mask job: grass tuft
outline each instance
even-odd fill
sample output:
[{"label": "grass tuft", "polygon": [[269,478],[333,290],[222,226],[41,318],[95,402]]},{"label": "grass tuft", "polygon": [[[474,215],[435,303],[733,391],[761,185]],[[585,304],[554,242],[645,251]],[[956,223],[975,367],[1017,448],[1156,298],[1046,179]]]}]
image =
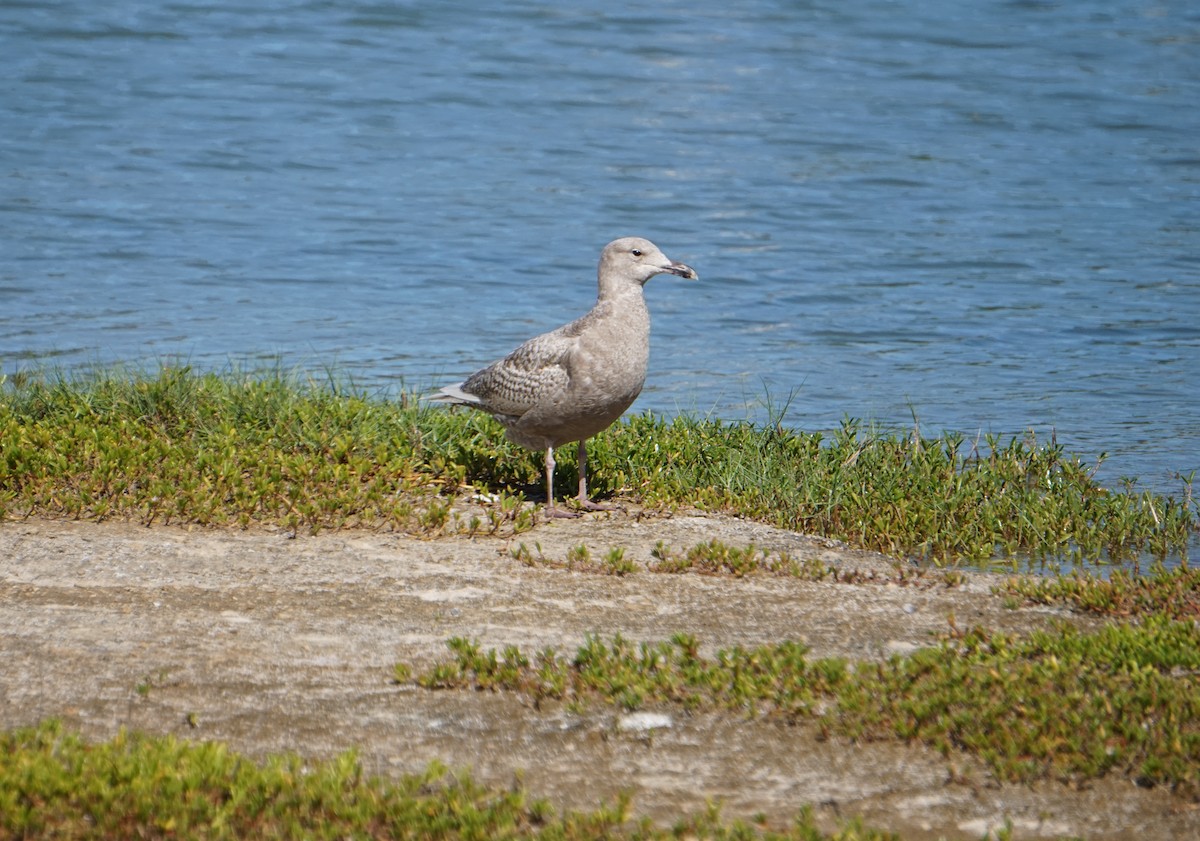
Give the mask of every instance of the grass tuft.
[{"label": "grass tuft", "polygon": [[[323,383],[301,383],[280,374],[197,374],[184,367],[144,376],[110,372],[75,380],[21,375],[0,383],[0,517],[47,516],[224,526],[277,525],[293,529],[388,528],[435,536],[447,532],[515,535],[532,527],[533,517],[523,494],[541,487],[541,457],[507,442],[499,425],[486,415],[433,408],[407,394],[392,402]],[[1093,481],[1094,468],[1030,437],[1005,442],[993,437],[969,446],[957,435],[931,439],[873,434],[851,419],[831,437],[751,424],[639,415],[615,425],[589,443],[591,485],[599,496],[621,494],[652,507],[692,506],[727,512],[897,555],[944,563],[985,563],[994,557],[1125,562],[1144,555],[1184,557],[1200,519],[1189,476],[1179,498],[1103,488]],[[570,447],[561,456],[561,484],[569,485],[576,467]],[[468,484],[486,492],[473,495],[485,513],[463,514]]]},{"label": "grass tuft", "polygon": [[998,590],[1034,604],[1064,604],[1080,610],[1105,616],[1134,617],[1155,614],[1178,620],[1200,621],[1200,570],[1186,567],[1156,570],[1150,575],[1141,575],[1125,570],[1113,570],[1107,579],[1078,574],[1057,578],[1012,578]]},{"label": "grass tuft", "polygon": [[950,434],[934,439],[876,434],[851,418],[831,437],[751,424],[728,424],[686,417],[670,420],[642,415],[614,428],[589,449],[589,456],[614,471],[613,480],[638,491],[646,502],[669,504],[684,498],[701,507],[730,511],[788,529],[831,537],[889,554],[933,561],[983,563],[995,557],[1125,562],[1145,553],[1159,559],[1185,552],[1200,523],[1189,476],[1183,480],[1180,498],[1105,489],[1093,480],[1095,469],[1064,453],[1061,446],[1040,444],[1033,435],[1005,442],[993,435],[968,447],[962,435]]},{"label": "grass tuft", "polygon": [[740,578],[749,575],[761,573],[791,576],[816,581],[828,579],[834,575],[834,569],[820,561],[812,560],[802,563],[793,559],[785,553],[774,555],[753,545],[742,548],[730,546],[716,539],[699,544],[682,554],[677,554],[660,541],[653,553],[657,561],[654,567],[655,571],[672,573],[691,572],[716,575],[725,574]]},{"label": "grass tuft", "polygon": [[240,756],[219,743],[198,743],[126,733],[104,743],[89,745],[54,721],[0,735],[0,838],[108,839],[112,838],[305,839],[384,838],[499,839],[537,838],[577,841],[592,839],[642,839],[662,841],[685,836],[699,839],[770,838],[812,841],[882,841],[893,836],[852,823],[829,835],[818,830],[809,812],[801,812],[791,827],[771,833],[741,822],[724,823],[716,810],[681,818],[672,832],[630,818],[628,797],[590,811],[559,814],[545,801],[531,798],[521,787],[489,789],[434,762],[422,773],[390,781],[366,776],[353,751],[324,762],[306,761],[295,755],[273,756],[261,764]]},{"label": "grass tuft", "polygon": [[[0,516],[40,515],[93,519],[121,518],[139,522],[234,526],[267,524],[314,531],[352,527],[391,528],[428,534],[482,527],[458,522],[451,503],[469,468],[483,462],[502,463],[511,453],[481,447],[485,434],[468,419],[430,410],[409,399],[391,403],[273,376],[195,375],[186,369],[162,370],[155,379],[103,374],[82,382],[28,380],[0,391]],[[490,533],[516,533],[531,526],[531,517],[519,514],[520,503],[504,493],[488,507]]]},{"label": "grass tuft", "polygon": [[597,698],[627,709],[658,705],[735,710],[815,721],[827,737],[920,742],[944,752],[964,751],[982,759],[1001,780],[1029,781],[1045,777],[1076,781],[1120,772],[1143,784],[1167,785],[1197,799],[1200,790],[1200,626],[1156,614],[1140,625],[1111,625],[1088,635],[1066,627],[1021,638],[978,630],[951,634],[938,646],[853,669],[838,657],[809,661],[805,645],[789,641],[758,647],[720,650],[711,658],[701,657],[697,639],[680,633],[667,642],[635,644],[618,635],[609,643],[590,636],[570,659],[548,649],[531,658],[515,647],[484,652],[477,643],[457,637],[449,643],[454,656],[417,680],[430,689],[471,688],[520,692],[539,704],[550,699],[578,706]]},{"label": "grass tuft", "polygon": [[1111,625],[1091,635],[1067,628],[1021,638],[975,630],[908,657],[897,657],[858,676],[838,697],[838,717],[825,725],[829,731],[861,739],[887,737],[923,742],[943,751],[963,750],[981,757],[1002,780],[1030,780],[1045,776],[1074,782],[1118,772],[1144,785],[1165,785],[1196,800],[1200,791],[1200,628],[1155,616],[1142,625]]}]

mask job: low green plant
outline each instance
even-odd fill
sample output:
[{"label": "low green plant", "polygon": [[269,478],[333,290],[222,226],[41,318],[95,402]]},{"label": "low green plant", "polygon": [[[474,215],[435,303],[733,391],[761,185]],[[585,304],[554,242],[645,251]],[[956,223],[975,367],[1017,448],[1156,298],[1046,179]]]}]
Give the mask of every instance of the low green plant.
[{"label": "low green plant", "polygon": [[1106,579],[1077,572],[1067,576],[1055,578],[1012,578],[999,588],[999,592],[1036,604],[1064,604],[1083,611],[1109,616],[1140,616],[1154,614],[1182,620],[1200,620],[1200,569],[1177,567],[1153,569],[1149,575],[1143,575],[1127,570],[1113,570]]},{"label": "low green plant", "polygon": [[542,550],[540,543],[535,542],[535,548],[538,555],[535,557],[532,550],[522,541],[514,548],[509,548],[509,553],[513,558],[527,566],[533,566],[546,565],[550,563],[546,558]]},{"label": "low green plant", "polygon": [[523,542],[516,547],[509,550],[509,554],[515,559],[528,566],[535,566],[589,573],[623,576],[636,572],[638,567],[633,561],[625,558],[625,550],[621,547],[611,547],[600,560],[595,558],[592,551],[587,545],[582,543],[568,549],[564,560],[557,560],[547,557],[543,552],[540,544],[535,543],[536,554]]},{"label": "low green plant", "polygon": [[161,669],[154,673],[144,675],[134,687],[136,693],[142,697],[148,697],[152,691],[165,685],[168,679],[169,673],[166,669]]},{"label": "low green plant", "polygon": [[521,691],[538,703],[551,699],[578,703],[597,695],[632,710],[653,703],[678,703],[688,708],[711,706],[749,710],[769,707],[792,711],[803,708],[847,676],[846,662],[835,658],[808,663],[804,644],[788,642],[777,646],[719,652],[715,661],[702,659],[696,638],[678,633],[668,642],[635,644],[618,634],[610,644],[592,635],[569,661],[548,648],[531,659],[515,648],[484,651],[476,641],[453,637],[447,644],[455,656],[417,678],[418,685],[433,689],[468,688]]},{"label": "low green plant", "polygon": [[1195,799],[1200,793],[1200,628],[1156,617],[1141,625],[1110,625],[1093,634],[1065,628],[1021,638],[977,630],[952,638],[941,645],[859,671],[838,696],[837,715],[822,722],[827,731],[860,739],[886,736],[927,743],[943,751],[963,750],[982,757],[1002,779],[1029,780],[1044,776],[1075,780],[1121,772],[1144,784],[1166,784]]},{"label": "low green plant", "polygon": [[646,415],[634,417],[596,442],[594,461],[617,470],[617,482],[637,489],[649,504],[685,498],[702,507],[728,510],[793,530],[828,536],[897,556],[910,556],[941,563],[1009,558],[1128,561],[1143,553],[1156,557],[1183,552],[1197,529],[1197,506],[1191,492],[1191,477],[1183,477],[1180,498],[1106,489],[1094,481],[1095,467],[1065,453],[1059,444],[1041,444],[1033,434],[1006,442],[992,434],[970,445],[957,433],[934,439],[877,433],[851,418],[832,436],[683,417],[670,420]]},{"label": "low green plant", "polygon": [[[197,375],[183,368],[162,370],[155,378],[102,373],[83,381],[25,379],[0,391],[0,516],[61,516],[92,519],[123,518],[140,522],[246,526],[262,522],[311,531],[351,527],[394,528],[426,534],[478,529],[482,523],[461,522],[453,504],[468,466],[498,462],[517,476],[523,469],[505,464],[516,452],[484,449],[485,434],[466,417],[433,411],[408,398],[390,402],[293,381],[281,375]],[[502,493],[487,511],[491,533],[517,533],[530,527],[533,518],[520,512],[520,497]]]},{"label": "low green plant", "polygon": [[949,588],[961,585],[967,580],[965,574],[953,568],[936,573],[931,569],[903,561],[894,561],[889,572],[853,567],[838,567],[814,558],[794,559],[787,552],[772,553],[753,544],[743,547],[732,546],[714,538],[680,552],[662,541],[658,542],[651,554],[655,561],[648,567],[651,572],[672,574],[691,573],[706,575],[726,575],[739,578],[755,575],[768,575],[817,582],[825,581],[846,584],[883,584],[927,588],[940,585]]},{"label": "low green plant", "polygon": [[[48,516],[236,526],[265,523],[312,531],[352,527],[399,529],[430,535],[451,532],[516,534],[531,528],[534,518],[523,492],[541,487],[541,458],[506,441],[500,426],[485,414],[432,408],[409,393],[387,401],[328,383],[302,383],[281,374],[197,374],[185,368],[164,368],[155,375],[103,372],[79,379],[15,376],[0,385],[0,516]],[[589,442],[591,486],[597,494],[625,494],[651,507],[691,506],[719,510],[901,556],[942,563],[984,563],[1000,558],[1128,561],[1145,554],[1158,558],[1185,554],[1200,518],[1187,476],[1179,498],[1136,491],[1133,482],[1113,491],[1094,482],[1095,468],[1032,436],[1006,442],[992,435],[970,444],[956,434],[936,439],[876,433],[851,418],[832,436],[697,418],[634,415]],[[463,515],[459,509],[468,484],[488,491],[471,496],[485,511]],[[570,484],[575,456],[565,447],[560,462],[561,483]]]},{"label": "low green plant", "polygon": [[1001,779],[1027,781],[1042,777],[1085,779],[1119,771],[1146,783],[1170,785],[1196,798],[1200,792],[1200,625],[1152,615],[1142,625],[1114,625],[1086,634],[1067,627],[1022,638],[983,631],[953,632],[938,646],[852,669],[840,658],[808,660],[806,646],[790,641],[760,647],[723,649],[710,658],[701,656],[697,639],[680,633],[667,642],[635,644],[618,635],[608,644],[591,635],[571,659],[547,649],[530,659],[514,648],[485,652],[475,642],[457,638],[449,642],[455,657],[417,680],[426,688],[482,688],[520,692],[538,703],[556,699],[578,707],[595,697],[628,709],[670,704],[692,709],[707,707],[814,720],[827,736],[862,740],[893,739],[922,742],[945,752],[962,750],[982,758]]},{"label": "low green plant", "polygon": [[534,524],[533,510],[526,502],[523,494],[514,494],[502,489],[494,496],[494,505],[488,506],[487,513],[490,527],[489,534],[518,534],[530,530]]},{"label": "low green plant", "polygon": [[673,830],[660,829],[646,820],[631,820],[628,796],[590,811],[558,814],[546,801],[533,798],[522,788],[489,789],[434,762],[422,773],[389,780],[365,775],[355,753],[349,752],[328,761],[310,761],[295,755],[273,756],[260,763],[240,756],[221,743],[188,741],[123,732],[111,741],[91,745],[53,721],[0,734],[0,838],[116,839],[120,838],[305,839],[382,838],[503,839],[537,838],[582,841],[594,839],[750,839],[764,837],[802,841],[881,841],[895,836],[866,828],[856,821],[829,835],[818,830],[809,812],[803,810],[789,828],[769,833],[742,822],[724,822],[715,808],[694,816],[681,816]]},{"label": "low green plant", "polygon": [[836,569],[816,559],[794,560],[786,553],[773,554],[752,544],[743,548],[731,546],[717,539],[695,545],[683,553],[678,553],[660,540],[652,553],[657,562],[650,568],[655,572],[674,573],[688,572],[739,577],[755,574],[781,575],[815,581],[828,580],[837,576]]},{"label": "low green plant", "polygon": [[605,555],[602,562],[603,571],[613,575],[622,576],[634,573],[637,569],[637,565],[631,560],[625,558],[625,550],[621,547],[612,547]]}]

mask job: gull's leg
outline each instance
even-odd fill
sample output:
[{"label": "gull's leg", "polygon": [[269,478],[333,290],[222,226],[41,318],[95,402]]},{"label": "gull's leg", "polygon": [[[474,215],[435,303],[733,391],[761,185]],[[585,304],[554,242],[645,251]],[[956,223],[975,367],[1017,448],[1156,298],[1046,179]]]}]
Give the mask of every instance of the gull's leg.
[{"label": "gull's leg", "polygon": [[581,439],[578,443],[578,467],[579,477],[578,494],[577,498],[580,504],[584,506],[588,504],[587,480],[586,476],[587,464],[587,457],[585,441]]},{"label": "gull's leg", "polygon": [[556,463],[553,457],[553,447],[547,447],[545,461],[547,496],[546,515],[552,518],[573,518],[579,515],[573,512],[560,509],[555,506],[553,480]]},{"label": "gull's leg", "polygon": [[588,510],[610,510],[613,506],[592,502],[588,496],[586,475],[587,463],[587,457],[585,441],[580,439],[578,456],[579,474],[579,487],[577,500],[581,508]]}]

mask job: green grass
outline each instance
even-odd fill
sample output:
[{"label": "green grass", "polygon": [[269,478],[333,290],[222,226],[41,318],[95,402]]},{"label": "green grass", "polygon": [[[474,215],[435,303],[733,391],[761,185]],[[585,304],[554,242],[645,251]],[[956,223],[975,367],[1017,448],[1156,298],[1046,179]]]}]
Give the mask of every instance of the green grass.
[{"label": "green grass", "polygon": [[[1179,498],[1106,489],[1092,479],[1096,468],[1064,453],[1060,446],[1040,444],[1033,436],[1004,442],[993,436],[969,446],[956,434],[933,439],[874,434],[852,419],[831,437],[769,427],[637,416],[589,448],[589,456],[620,467],[617,475],[624,484],[640,488],[647,502],[689,499],[693,504],[729,511],[796,531],[827,536],[885,553],[939,562],[984,562],[996,556],[1124,561],[1143,553],[1158,557],[1185,552],[1188,539],[1198,529],[1197,506],[1187,480]],[[647,446],[655,448],[654,460],[644,456]],[[635,472],[638,463],[646,465],[641,476]]]},{"label": "green grass", "polygon": [[813,581],[836,580],[839,574],[837,568],[815,559],[797,560],[784,553],[773,554],[753,545],[742,548],[727,545],[721,541],[714,539],[694,546],[685,552],[678,552],[660,541],[653,552],[654,562],[650,567],[653,571],[667,573],[692,573],[716,575],[731,575],[739,578],[757,574],[777,575]]},{"label": "green grass", "polygon": [[579,572],[623,576],[636,572],[639,566],[625,557],[625,550],[621,547],[612,547],[600,558],[593,557],[592,550],[585,544],[580,544],[569,549],[564,560],[558,561],[546,557],[542,551],[540,543],[535,543],[536,554],[524,543],[520,543],[516,548],[510,549],[510,556],[526,565],[563,569]]},{"label": "green grass", "polygon": [[[471,689],[520,692],[537,704],[553,699],[579,708],[595,698],[629,709],[676,704],[686,710],[711,708],[815,722],[825,736],[870,741],[883,739],[922,743],[948,754],[959,750],[980,758],[1002,780],[1025,781],[1047,778],[1076,781],[1118,772],[1144,784],[1166,785],[1193,799],[1200,796],[1200,626],[1154,615],[1141,625],[1112,625],[1090,635],[1066,628],[1019,637],[983,631],[955,632],[936,647],[855,668],[838,658],[809,660],[805,645],[789,641],[751,648],[734,647],[703,658],[697,639],[680,633],[667,642],[634,644],[618,635],[609,643],[590,636],[572,658],[548,649],[531,656],[514,647],[484,651],[475,642],[455,637],[448,644],[454,656],[416,677],[418,684],[429,689]],[[397,680],[407,680],[411,672],[401,664]]]},{"label": "green grass", "polygon": [[787,552],[773,553],[752,544],[742,549],[713,538],[681,552],[660,540],[654,549],[651,562],[643,568],[625,557],[623,547],[612,547],[600,558],[585,543],[572,547],[561,560],[546,556],[540,543],[535,541],[532,550],[524,541],[509,550],[510,556],[528,566],[621,576],[643,571],[652,573],[744,577],[762,575],[817,582],[824,581],[851,584],[881,583],[898,586],[914,586],[926,588],[936,586],[955,587],[965,582],[965,574],[956,569],[935,570],[895,560],[888,572],[836,566],[814,558],[794,559]]},{"label": "green grass", "polygon": [[[508,444],[498,424],[482,414],[429,407],[408,394],[390,402],[325,384],[302,384],[279,375],[200,375],[183,368],[142,375],[111,372],[76,380],[19,375],[0,383],[0,516],[52,516],[208,525],[270,524],[313,531],[352,527],[398,529],[431,536],[448,532],[518,534],[534,522],[523,495],[541,493],[541,456]],[[741,423],[635,415],[614,426],[590,443],[591,487],[599,496],[618,495],[652,507],[692,506],[735,514],[897,555],[947,563],[985,563],[995,557],[1127,561],[1145,553],[1158,558],[1184,554],[1200,520],[1190,481],[1182,481],[1179,498],[1097,485],[1093,467],[1033,438],[968,443],[958,436],[935,438],[875,434],[851,419],[832,437]],[[470,487],[491,492],[478,514],[466,514],[455,504]],[[575,465],[570,447],[561,452],[560,486],[570,486]]]},{"label": "green grass", "polygon": [[1179,568],[1159,569],[1150,575],[1140,575],[1124,570],[1114,570],[1107,579],[1078,574],[1057,578],[1012,578],[998,591],[1035,604],[1064,604],[1073,608],[1105,616],[1134,617],[1154,614],[1180,620],[1200,621],[1200,569]]},{"label": "green grass", "polygon": [[183,369],[163,371],[155,378],[102,375],[83,382],[26,380],[9,383],[0,395],[0,514],[65,516],[91,519],[124,518],[142,522],[230,525],[270,524],[312,530],[353,527],[392,528],[431,534],[454,528],[498,532],[526,530],[532,523],[505,493],[489,507],[489,523],[456,523],[449,502],[470,469],[494,455],[514,455],[505,445],[482,454],[479,446],[490,434],[477,426],[485,418],[454,417],[422,408],[406,397],[392,404],[317,386],[302,386],[281,377],[196,375]]},{"label": "green grass", "polygon": [[558,813],[544,801],[531,798],[522,788],[490,789],[434,763],[423,773],[390,781],[366,776],[352,751],[327,762],[308,761],[294,755],[272,757],[261,763],[242,757],[219,743],[197,743],[125,733],[108,742],[90,745],[52,721],[36,727],[0,734],[0,839],[43,838],[69,839],[188,838],[219,839],[347,839],[421,838],[444,839],[663,839],[795,839],[799,841],[879,841],[895,837],[852,822],[833,834],[820,833],[808,812],[800,812],[792,826],[775,831],[740,822],[723,822],[715,809],[681,818],[671,831],[628,818],[628,797],[588,812]]}]

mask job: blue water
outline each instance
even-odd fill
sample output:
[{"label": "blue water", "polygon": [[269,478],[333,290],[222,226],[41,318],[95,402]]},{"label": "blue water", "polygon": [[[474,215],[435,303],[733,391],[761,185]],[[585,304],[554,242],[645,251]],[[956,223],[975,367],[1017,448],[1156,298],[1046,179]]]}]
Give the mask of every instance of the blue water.
[{"label": "blue water", "polygon": [[660,276],[647,289],[656,326],[649,384],[636,408],[762,420],[786,406],[785,423],[810,431],[835,429],[846,416],[923,431],[1051,436],[1090,462],[1107,452],[1100,477],[1178,494],[1178,474],[1200,469],[1200,7],[1188,2],[679,2],[646,3],[137,2],[2,3],[0,11],[0,373],[126,363],[220,370],[268,364],[351,377],[362,388],[391,391],[454,380],[591,306],[596,256],[610,238],[639,233],[700,271],[698,284]]}]

